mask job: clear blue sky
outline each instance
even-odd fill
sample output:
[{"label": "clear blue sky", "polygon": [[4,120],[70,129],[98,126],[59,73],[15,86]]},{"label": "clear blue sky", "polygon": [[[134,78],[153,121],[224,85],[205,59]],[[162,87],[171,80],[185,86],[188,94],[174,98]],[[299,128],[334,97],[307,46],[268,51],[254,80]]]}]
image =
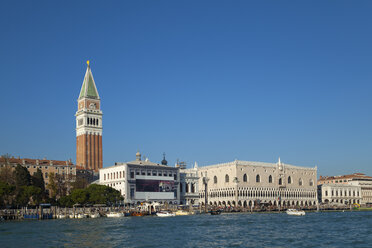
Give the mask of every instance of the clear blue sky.
[{"label": "clear blue sky", "polygon": [[190,164],[196,161],[201,165],[239,160],[276,162],[279,155],[284,163],[307,166],[318,166],[318,175],[329,175],[362,172],[372,175],[372,135],[371,130],[372,84],[372,1],[208,1],[2,1],[0,9],[0,81],[1,91],[0,152],[23,157],[65,160],[71,158],[75,161],[75,114],[78,96],[86,68],[85,60],[89,59],[98,90],[102,100],[103,124],[104,166],[110,166],[116,161],[133,160],[138,149],[153,161],[161,161],[163,151],[172,166],[178,158]]}]

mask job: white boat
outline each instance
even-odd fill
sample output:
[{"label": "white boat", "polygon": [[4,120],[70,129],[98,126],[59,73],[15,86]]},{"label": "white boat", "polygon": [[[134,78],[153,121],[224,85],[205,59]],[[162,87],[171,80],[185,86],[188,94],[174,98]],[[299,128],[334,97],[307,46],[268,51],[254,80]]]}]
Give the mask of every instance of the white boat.
[{"label": "white boat", "polygon": [[300,216],[305,215],[305,211],[301,210],[293,209],[289,209],[285,212],[289,215],[293,215]]},{"label": "white boat", "polygon": [[124,214],[120,212],[111,212],[105,215],[108,216],[106,217],[113,218],[124,217]]},{"label": "white boat", "polygon": [[191,213],[183,210],[179,210],[175,212],[175,215],[179,216],[190,215],[191,215]]},{"label": "white boat", "polygon": [[58,214],[57,217],[57,219],[65,219],[67,216],[63,214]]},{"label": "white boat", "polygon": [[83,213],[77,215],[77,217],[78,219],[87,218],[88,215],[86,214],[81,214]]},{"label": "white boat", "polygon": [[100,216],[100,214],[98,213],[92,213],[88,216],[91,218],[99,218]]},{"label": "white boat", "polygon": [[177,215],[174,213],[169,212],[165,211],[159,211],[161,212],[157,212],[156,215],[159,217],[172,217]]},{"label": "white boat", "polygon": [[69,218],[73,219],[73,218],[77,217],[77,215],[71,214],[69,214]]}]

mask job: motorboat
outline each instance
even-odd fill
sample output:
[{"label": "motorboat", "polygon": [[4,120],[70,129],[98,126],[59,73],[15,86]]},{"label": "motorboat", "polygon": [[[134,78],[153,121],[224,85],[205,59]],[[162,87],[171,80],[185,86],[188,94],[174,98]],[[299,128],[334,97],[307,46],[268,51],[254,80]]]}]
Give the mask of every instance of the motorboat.
[{"label": "motorboat", "polygon": [[67,216],[63,214],[59,214],[55,217],[57,217],[57,219],[63,219],[67,218]]},{"label": "motorboat", "polygon": [[212,215],[220,215],[222,211],[220,210],[211,210],[210,213]]},{"label": "motorboat", "polygon": [[78,219],[87,218],[88,216],[88,215],[83,213],[79,213],[77,216]]},{"label": "motorboat", "polygon": [[92,213],[88,216],[91,218],[99,218],[100,216],[101,215],[97,212],[98,213]]},{"label": "motorboat", "polygon": [[105,215],[110,218],[115,218],[124,217],[124,214],[120,212],[111,212]]},{"label": "motorboat", "polygon": [[305,211],[301,210],[293,209],[289,209],[285,212],[289,215],[293,215],[300,216],[305,215]]},{"label": "motorboat", "polygon": [[175,215],[179,216],[190,215],[192,214],[188,212],[183,210],[179,210],[175,212]]},{"label": "motorboat", "polygon": [[172,217],[176,216],[176,214],[171,212],[165,211],[159,211],[161,212],[157,212],[156,215],[159,217]]}]

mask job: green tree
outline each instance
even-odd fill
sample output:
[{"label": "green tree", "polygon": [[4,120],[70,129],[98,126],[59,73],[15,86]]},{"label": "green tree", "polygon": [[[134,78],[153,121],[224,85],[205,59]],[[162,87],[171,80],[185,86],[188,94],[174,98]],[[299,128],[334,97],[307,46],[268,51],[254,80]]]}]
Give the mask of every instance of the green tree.
[{"label": "green tree", "polygon": [[50,192],[51,198],[55,199],[57,194],[57,186],[56,182],[55,173],[50,172],[48,176],[49,178],[49,184],[47,185],[47,189],[48,188]]},{"label": "green tree", "polygon": [[46,198],[45,189],[45,185],[43,176],[42,171],[38,168],[37,170],[31,178],[32,184],[32,185],[41,189],[41,198],[44,199]]},{"label": "green tree", "polygon": [[74,204],[82,204],[82,205],[86,204],[89,198],[89,196],[88,192],[84,189],[75,189],[77,190],[73,190],[71,194],[71,198]]},{"label": "green tree", "polygon": [[15,185],[18,191],[22,186],[29,186],[31,183],[31,177],[29,171],[24,167],[19,164],[18,164],[15,169],[14,171]]},{"label": "green tree", "polygon": [[86,189],[89,195],[89,200],[88,202],[92,204],[112,204],[123,199],[119,191],[118,191],[113,188],[103,185],[92,184]]},{"label": "green tree", "polygon": [[12,204],[14,199],[15,186],[14,186],[2,181],[0,181],[0,206],[3,207]]},{"label": "green tree", "polygon": [[59,199],[58,204],[63,207],[72,207],[74,205],[74,201],[72,199],[71,195],[67,195],[69,196],[63,196]]},{"label": "green tree", "polygon": [[30,185],[32,186],[21,186],[18,192],[17,193],[16,200],[16,204],[19,206],[34,205],[38,205],[41,201],[41,189],[37,187]]}]

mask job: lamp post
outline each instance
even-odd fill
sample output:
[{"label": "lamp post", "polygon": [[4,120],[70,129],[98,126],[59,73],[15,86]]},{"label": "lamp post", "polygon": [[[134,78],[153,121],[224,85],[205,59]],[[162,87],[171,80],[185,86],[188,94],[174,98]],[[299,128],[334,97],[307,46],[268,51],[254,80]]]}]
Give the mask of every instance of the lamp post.
[{"label": "lamp post", "polygon": [[203,181],[205,188],[205,213],[207,213],[208,209],[208,184],[209,178],[207,176],[207,172],[205,172],[205,176],[203,177]]}]

